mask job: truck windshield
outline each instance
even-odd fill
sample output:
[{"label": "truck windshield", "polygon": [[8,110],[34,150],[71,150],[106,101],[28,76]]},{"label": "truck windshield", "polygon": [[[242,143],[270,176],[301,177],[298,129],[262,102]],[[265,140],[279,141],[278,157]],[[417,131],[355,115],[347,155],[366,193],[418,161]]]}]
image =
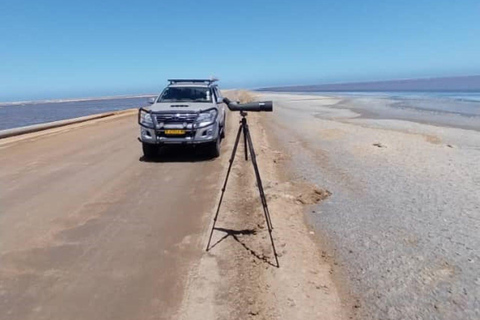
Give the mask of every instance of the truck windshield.
[{"label": "truck windshield", "polygon": [[212,102],[212,96],[210,88],[202,87],[167,87],[163,92],[157,102]]}]

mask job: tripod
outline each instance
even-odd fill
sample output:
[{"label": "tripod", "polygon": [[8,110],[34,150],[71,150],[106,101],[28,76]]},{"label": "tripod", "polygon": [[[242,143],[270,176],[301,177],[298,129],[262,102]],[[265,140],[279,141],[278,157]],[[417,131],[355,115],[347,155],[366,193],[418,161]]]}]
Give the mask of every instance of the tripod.
[{"label": "tripod", "polygon": [[210,244],[217,220],[225,192],[231,170],[236,154],[242,132],[244,137],[245,159],[248,162],[248,153],[250,153],[250,158],[253,165],[258,189],[263,209],[268,230],[277,267],[279,267],[279,262],[272,234],[273,227],[271,221],[266,198],[264,192],[259,170],[253,145],[246,117],[247,113],[241,110],[240,114],[242,117],[231,156],[229,161],[229,165],[223,186],[221,195],[214,219],[207,246],[206,251],[210,251]]}]

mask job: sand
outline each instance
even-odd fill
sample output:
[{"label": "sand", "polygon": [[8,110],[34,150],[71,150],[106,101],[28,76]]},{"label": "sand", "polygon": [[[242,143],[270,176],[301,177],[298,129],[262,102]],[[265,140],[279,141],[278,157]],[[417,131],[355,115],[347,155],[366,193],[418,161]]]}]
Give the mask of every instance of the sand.
[{"label": "sand", "polygon": [[[251,163],[244,160],[243,148],[238,150],[217,224],[224,231],[215,231],[212,243],[214,247],[203,256],[199,264],[191,270],[183,304],[178,313],[179,319],[348,319],[350,312],[346,302],[341,299],[333,278],[333,265],[317,242],[314,231],[305,224],[304,211],[312,205],[318,203],[329,196],[329,192],[315,185],[301,181],[292,181],[289,173],[284,170],[289,160],[283,151],[276,149],[274,138],[264,128],[263,120],[273,117],[251,113],[248,117],[267,199],[274,228],[273,232],[275,244],[279,255],[280,269],[276,266],[255,182]],[[239,117],[237,113],[230,113],[229,124],[236,129]],[[234,137],[231,133],[223,148],[230,151]],[[205,221],[207,226],[211,226],[211,221]],[[209,232],[205,232],[205,243]],[[228,163],[225,158],[225,171]],[[213,207],[211,217],[214,213]]]}]

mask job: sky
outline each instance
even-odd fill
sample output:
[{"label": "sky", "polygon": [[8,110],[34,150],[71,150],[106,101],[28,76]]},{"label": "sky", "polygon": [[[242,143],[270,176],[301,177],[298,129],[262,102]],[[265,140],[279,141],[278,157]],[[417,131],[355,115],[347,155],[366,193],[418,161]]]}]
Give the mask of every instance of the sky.
[{"label": "sky", "polygon": [[169,77],[219,77],[223,88],[254,88],[271,86],[332,83],[426,77],[480,74],[480,0],[453,1],[449,0],[358,1],[318,0],[275,1],[257,0],[228,1],[204,0],[200,1],[164,0],[147,1],[97,0],[68,1],[46,0],[0,0],[0,101],[102,96],[159,92]]}]

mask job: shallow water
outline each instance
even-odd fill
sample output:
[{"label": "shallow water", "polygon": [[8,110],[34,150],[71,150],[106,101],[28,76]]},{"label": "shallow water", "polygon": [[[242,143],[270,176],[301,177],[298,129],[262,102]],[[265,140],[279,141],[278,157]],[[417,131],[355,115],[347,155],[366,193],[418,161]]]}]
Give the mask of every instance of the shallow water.
[{"label": "shallow water", "polygon": [[32,102],[5,104],[0,105],[0,130],[8,129],[49,122],[85,116],[112,111],[116,111],[134,108],[138,108],[147,105],[148,97],[126,97],[124,98],[118,98],[75,101],[36,102]]},{"label": "shallow water", "polygon": [[480,93],[471,92],[467,93],[443,92],[372,92],[320,92],[315,94],[340,98],[341,100],[335,107],[353,110],[365,117],[377,119],[395,119],[412,121],[434,125],[454,127],[467,129],[480,130]]}]

